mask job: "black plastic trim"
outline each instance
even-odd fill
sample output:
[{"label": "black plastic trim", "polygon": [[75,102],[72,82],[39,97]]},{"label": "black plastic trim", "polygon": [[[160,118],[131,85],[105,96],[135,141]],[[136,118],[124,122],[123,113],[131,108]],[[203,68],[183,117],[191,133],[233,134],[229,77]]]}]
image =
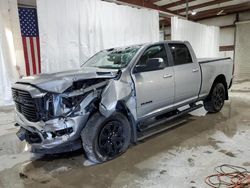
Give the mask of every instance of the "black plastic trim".
[{"label": "black plastic trim", "polygon": [[213,62],[223,60],[232,59],[229,57],[227,58],[222,58],[210,60],[204,61],[200,61],[199,63],[201,64]]},{"label": "black plastic trim", "polygon": [[75,140],[74,140],[63,143],[56,146],[52,148],[36,148],[35,146],[31,145],[31,151],[32,153],[49,154],[58,154],[62,153],[75,151],[81,149],[82,147],[81,139],[80,138]]}]

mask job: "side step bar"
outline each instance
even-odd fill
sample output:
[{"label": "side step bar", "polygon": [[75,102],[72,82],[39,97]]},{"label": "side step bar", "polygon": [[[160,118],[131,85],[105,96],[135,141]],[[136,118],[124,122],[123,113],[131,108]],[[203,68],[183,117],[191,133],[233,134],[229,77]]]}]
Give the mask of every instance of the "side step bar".
[{"label": "side step bar", "polygon": [[146,131],[138,133],[138,139],[136,140],[140,141],[144,139],[152,136],[159,133],[170,129],[187,121],[186,119],[183,119],[172,123],[169,125],[168,126],[164,125],[157,127],[157,129],[149,129]]},{"label": "side step bar", "polygon": [[[178,121],[177,118],[179,118],[186,115],[190,112],[202,107],[204,105],[200,104],[198,105],[196,105],[182,111],[178,113],[177,114],[170,117],[165,118],[155,122],[143,129],[139,130],[138,135],[138,140],[141,140],[145,138],[149,137],[153,135],[161,132],[171,128],[177,125],[185,122],[187,120],[183,119]],[[164,123],[168,123],[168,121],[171,124],[167,125],[161,125]],[[175,120],[177,121],[174,121]]]}]

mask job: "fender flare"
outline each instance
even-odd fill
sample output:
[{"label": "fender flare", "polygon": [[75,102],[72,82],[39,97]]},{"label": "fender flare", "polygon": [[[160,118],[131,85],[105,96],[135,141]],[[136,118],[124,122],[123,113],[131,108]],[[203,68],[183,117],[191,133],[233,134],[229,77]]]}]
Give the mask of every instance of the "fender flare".
[{"label": "fender flare", "polygon": [[226,91],[225,96],[226,94],[225,99],[228,100],[229,98],[228,89],[228,85],[225,77],[222,73],[221,75],[218,75],[215,79],[210,90],[208,97],[210,97],[214,87],[216,83],[221,83],[223,84],[225,88],[225,93]]}]

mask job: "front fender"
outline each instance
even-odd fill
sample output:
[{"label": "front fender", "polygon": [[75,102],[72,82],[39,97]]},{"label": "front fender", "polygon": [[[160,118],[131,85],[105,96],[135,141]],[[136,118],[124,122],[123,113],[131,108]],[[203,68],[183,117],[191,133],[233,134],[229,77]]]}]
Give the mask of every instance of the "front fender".
[{"label": "front fender", "polygon": [[99,105],[99,109],[100,113],[106,117],[109,117],[116,109],[119,100],[120,101],[124,101],[126,105],[133,115],[136,120],[136,104],[132,82],[126,81],[120,79],[118,80],[110,80],[109,84],[106,87],[103,91],[101,97],[101,101]]}]

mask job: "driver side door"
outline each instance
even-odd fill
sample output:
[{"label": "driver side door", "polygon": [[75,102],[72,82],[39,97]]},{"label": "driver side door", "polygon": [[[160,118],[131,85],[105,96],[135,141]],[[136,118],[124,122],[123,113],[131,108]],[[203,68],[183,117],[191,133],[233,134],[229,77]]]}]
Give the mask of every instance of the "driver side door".
[{"label": "driver side door", "polygon": [[[137,63],[133,71],[133,77],[135,85],[136,92],[137,106],[137,115],[139,119],[147,117],[154,114],[158,112],[172,107],[174,99],[174,80],[173,67],[168,65],[168,60],[166,50],[164,44],[158,44],[149,47],[145,51]],[[159,63],[159,67],[152,65],[152,63]],[[158,59],[158,62],[154,61]]]}]

